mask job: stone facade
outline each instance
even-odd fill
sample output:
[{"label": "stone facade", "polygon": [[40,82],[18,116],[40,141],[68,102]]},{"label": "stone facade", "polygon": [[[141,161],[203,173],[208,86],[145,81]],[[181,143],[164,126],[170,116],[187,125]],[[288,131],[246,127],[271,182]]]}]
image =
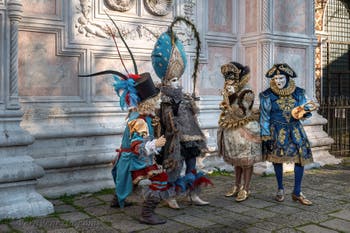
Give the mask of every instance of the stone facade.
[{"label": "stone facade", "polygon": [[[211,170],[215,167],[228,170],[233,169],[216,156],[216,132],[219,113],[220,91],[224,81],[220,72],[220,65],[234,59],[250,66],[252,71],[251,83],[255,92],[260,92],[268,86],[267,80],[263,78],[265,71],[276,62],[288,62],[300,76],[296,83],[305,88],[309,98],[315,100],[314,79],[314,49],[317,42],[314,30],[314,2],[308,0],[280,1],[258,0],[220,0],[220,4],[213,0],[188,0],[160,1],[159,5],[147,0],[114,1],[110,0],[0,0],[0,91],[0,167],[8,169],[0,169],[0,206],[9,206],[0,209],[0,218],[44,215],[53,211],[52,205],[40,196],[54,197],[81,192],[91,192],[114,186],[110,173],[111,167],[110,161],[115,157],[115,149],[119,147],[126,114],[120,110],[117,97],[112,90],[112,77],[78,78],[78,74],[84,74],[109,69],[124,71],[113,42],[104,30],[111,23],[106,15],[105,10],[116,20],[137,61],[139,72],[149,72],[158,81],[151,65],[150,56],[157,35],[164,31],[176,15],[185,16],[195,23],[200,33],[202,42],[197,93],[201,96],[199,117],[201,126],[207,137],[211,153],[198,162],[204,170]],[[305,124],[318,162],[322,163],[331,157],[327,151],[332,140],[321,129],[326,120],[317,115]],[[178,35],[186,46],[188,65],[183,78],[183,85],[186,91],[192,92],[193,84],[191,78],[195,45],[190,30],[178,24]],[[6,216],[7,210],[18,205],[9,198],[19,194],[25,205],[35,206],[30,213],[19,209],[14,213]],[[127,69],[132,70],[132,62],[125,47],[119,42],[120,51],[126,62]],[[257,172],[269,172],[270,164],[262,163],[257,166]],[[28,201],[27,196],[35,197]]]}]

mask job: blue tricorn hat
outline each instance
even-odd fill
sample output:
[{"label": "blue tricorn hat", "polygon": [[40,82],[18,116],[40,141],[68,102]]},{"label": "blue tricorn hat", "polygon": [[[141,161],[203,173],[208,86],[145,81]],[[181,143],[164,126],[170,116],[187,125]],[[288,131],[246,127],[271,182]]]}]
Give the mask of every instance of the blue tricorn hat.
[{"label": "blue tricorn hat", "polygon": [[184,72],[187,62],[186,55],[183,44],[181,42],[175,35],[174,40],[172,43],[171,35],[170,30],[166,32],[162,33],[156,42],[154,48],[152,52],[152,65],[157,75],[163,82],[171,79],[174,77],[180,78]]},{"label": "blue tricorn hat", "polygon": [[269,69],[265,75],[268,78],[272,78],[276,75],[277,75],[281,74],[291,78],[296,78],[297,76],[297,74],[295,72],[288,64],[284,63],[278,63],[280,64],[275,64]]}]

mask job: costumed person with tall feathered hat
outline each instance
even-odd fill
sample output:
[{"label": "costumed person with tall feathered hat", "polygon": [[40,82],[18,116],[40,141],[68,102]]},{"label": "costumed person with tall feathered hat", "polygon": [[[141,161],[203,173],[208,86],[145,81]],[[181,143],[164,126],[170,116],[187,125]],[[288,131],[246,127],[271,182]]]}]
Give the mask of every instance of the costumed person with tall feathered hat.
[{"label": "costumed person with tall feathered hat", "polygon": [[[127,75],[117,71],[109,70],[87,75],[80,75],[83,77],[109,74],[113,74],[115,80],[114,89],[120,98],[120,105],[123,110],[128,109],[129,111],[125,129],[122,138],[121,147],[116,150],[118,153],[116,158],[113,162],[112,176],[115,183],[115,196],[111,203],[111,207],[122,208],[131,204],[125,200],[132,193],[134,186],[140,184],[142,187],[142,192],[144,200],[141,213],[140,222],[153,225],[165,223],[167,221],[154,213],[155,209],[161,200],[171,198],[175,193],[168,183],[168,176],[162,167],[156,164],[154,155],[159,153],[161,147],[165,145],[166,139],[162,136],[157,136],[160,132],[160,124],[155,112],[159,99],[160,89],[156,88],[149,73],[138,74],[137,67],[133,56],[114,21],[110,18],[118,31],[119,35],[130,53],[134,66],[134,74],[128,72],[124,65]],[[110,34],[116,43],[115,35],[110,29]],[[119,54],[123,64],[123,60]]]},{"label": "costumed person with tall feathered hat", "polygon": [[[162,156],[158,162],[167,168],[167,173],[169,177],[169,182],[175,187],[179,194],[187,193],[190,201],[197,205],[207,205],[210,203],[202,200],[199,195],[201,185],[211,184],[210,180],[206,178],[202,172],[197,171],[196,166],[196,158],[202,154],[207,148],[206,139],[200,128],[196,114],[198,109],[194,100],[195,86],[192,96],[184,93],[181,84],[181,78],[184,72],[187,63],[185,50],[181,42],[176,36],[173,30],[174,25],[178,22],[184,22],[191,27],[197,40],[196,57],[193,77],[195,85],[198,66],[198,61],[200,44],[199,35],[193,23],[182,17],[176,17],[167,31],[161,34],[156,43],[152,55],[152,64],[156,74],[161,80],[161,99],[160,118],[163,132],[167,140],[166,144],[162,150]],[[178,210],[179,206],[175,198],[167,200],[170,207]],[[185,175],[181,177],[181,173],[184,163],[186,167]]]},{"label": "costumed person with tall feathered hat", "polygon": [[221,112],[219,120],[219,126],[217,135],[218,151],[218,155],[223,157],[224,161],[234,166],[235,180],[232,187],[225,195],[227,197],[234,197],[237,202],[245,201],[249,196],[251,179],[253,172],[253,165],[261,160],[261,150],[260,129],[258,120],[259,118],[257,111],[253,111],[254,100],[255,96],[248,83],[250,78],[250,70],[248,66],[244,66],[237,62],[231,62],[221,66],[221,72],[225,80],[223,92],[223,100],[220,106]]},{"label": "costumed person with tall feathered hat", "polygon": [[300,120],[311,117],[311,111],[316,109],[313,102],[306,103],[305,90],[296,86],[293,79],[297,77],[296,72],[287,64],[284,63],[280,64],[275,64],[267,72],[265,76],[270,79],[270,88],[260,93],[260,122],[262,142],[262,150],[263,156],[268,161],[272,162],[274,167],[278,188],[275,198],[277,202],[284,202],[285,194],[283,183],[283,163],[294,163],[294,173],[295,177],[294,184],[294,188],[292,194],[292,199],[299,202],[304,205],[310,205],[313,203],[305,197],[301,191],[301,186],[304,170],[304,166],[309,163],[313,162],[313,158],[309,141]]}]

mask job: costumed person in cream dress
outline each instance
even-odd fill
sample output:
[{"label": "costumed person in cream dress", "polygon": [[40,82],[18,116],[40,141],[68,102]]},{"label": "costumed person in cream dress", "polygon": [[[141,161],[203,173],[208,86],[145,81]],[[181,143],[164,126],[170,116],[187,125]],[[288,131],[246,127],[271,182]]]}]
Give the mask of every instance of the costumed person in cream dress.
[{"label": "costumed person in cream dress", "polygon": [[315,104],[312,102],[306,103],[305,90],[296,86],[294,80],[297,76],[293,69],[287,64],[276,64],[264,75],[270,79],[270,88],[260,93],[260,121],[263,157],[273,163],[275,173],[277,181],[278,190],[274,199],[279,202],[283,202],[285,193],[283,183],[283,163],[294,163],[294,173],[295,177],[294,184],[294,188],[292,194],[292,199],[299,202],[304,205],[310,205],[313,203],[305,197],[301,191],[301,186],[304,170],[304,166],[309,163],[313,162],[310,144],[302,124],[300,120],[307,118],[311,116],[311,110],[315,110]]},{"label": "costumed person in cream dress", "polygon": [[257,111],[253,111],[253,107],[255,95],[248,84],[250,77],[250,70],[248,66],[244,66],[237,62],[231,62],[221,67],[221,71],[225,79],[223,94],[224,99],[220,105],[221,113],[219,121],[219,126],[217,138],[218,142],[218,154],[223,157],[224,161],[234,166],[235,176],[235,180],[233,186],[225,195],[227,198],[233,196],[237,202],[245,201],[249,196],[251,179],[253,172],[253,165],[261,160],[261,149],[260,130],[258,120],[258,115]]},{"label": "costumed person in cream dress", "polygon": [[[197,40],[197,55],[194,72],[195,77],[198,65],[199,47],[199,36],[193,24],[184,18],[178,17],[175,18],[168,31],[161,34],[156,43],[152,55],[152,64],[157,76],[162,80],[161,93],[161,99],[160,118],[163,132],[167,141],[161,153],[162,155],[159,161],[167,170],[169,178],[169,182],[175,186],[179,194],[187,193],[191,202],[197,205],[207,205],[210,203],[199,198],[200,186],[211,183],[202,172],[197,171],[196,166],[196,158],[202,154],[207,148],[206,139],[200,128],[196,114],[198,110],[194,98],[189,94],[185,94],[181,85],[181,79],[187,63],[184,48],[181,42],[172,30],[176,22],[182,21],[191,26]],[[175,198],[167,200],[170,207],[178,210],[179,206]],[[184,176],[180,176],[184,163],[186,167]]]},{"label": "costumed person in cream dress", "polygon": [[[124,131],[120,148],[116,150],[118,153],[113,163],[112,176],[115,183],[115,195],[110,207],[119,208],[123,208],[131,204],[125,200],[133,191],[135,186],[140,185],[142,188],[142,196],[144,200],[141,213],[140,221],[141,223],[154,225],[159,224],[163,224],[167,221],[159,216],[154,212],[161,200],[167,200],[175,195],[175,189],[170,186],[168,182],[168,175],[162,167],[156,164],[155,157],[166,143],[164,136],[160,136],[160,122],[155,112],[156,108],[159,107],[159,99],[160,89],[156,88],[149,73],[145,73],[139,74],[134,58],[127,44],[122,40],[130,53],[134,66],[134,73],[129,72],[125,66],[124,67],[127,74],[112,70],[108,70],[88,75],[79,75],[82,77],[86,77],[109,74],[113,74],[115,82],[113,85],[116,93],[120,98],[120,105],[123,110],[129,110],[126,126]],[[112,30],[108,31],[115,41],[115,36]],[[120,31],[115,22],[111,19],[118,31]],[[124,63],[119,53],[123,66]]]}]

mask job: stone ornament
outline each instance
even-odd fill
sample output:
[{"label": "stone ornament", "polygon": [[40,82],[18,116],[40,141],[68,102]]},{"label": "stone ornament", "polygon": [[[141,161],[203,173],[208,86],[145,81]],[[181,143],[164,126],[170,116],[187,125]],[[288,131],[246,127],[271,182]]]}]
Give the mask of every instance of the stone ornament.
[{"label": "stone ornament", "polygon": [[121,12],[124,12],[130,10],[135,4],[135,0],[104,0],[105,5],[109,8],[109,9],[114,10]]},{"label": "stone ornament", "polygon": [[174,0],[144,0],[144,4],[146,9],[152,14],[158,16],[164,16],[168,14],[172,11],[173,1]]}]

